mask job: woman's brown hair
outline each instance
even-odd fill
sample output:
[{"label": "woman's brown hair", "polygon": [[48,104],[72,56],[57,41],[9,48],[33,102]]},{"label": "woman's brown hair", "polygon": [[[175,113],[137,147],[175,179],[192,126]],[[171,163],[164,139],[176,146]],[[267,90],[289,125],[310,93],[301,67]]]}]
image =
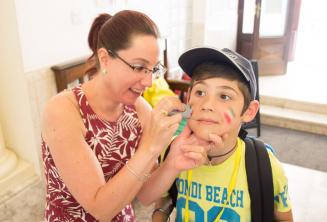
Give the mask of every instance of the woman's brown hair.
[{"label": "woman's brown hair", "polygon": [[135,35],[150,35],[159,38],[159,32],[158,28],[154,22],[146,15],[140,12],[128,10],[124,10],[117,13],[113,16],[105,13],[101,14],[93,21],[88,37],[88,42],[89,46],[92,51],[92,55],[88,60],[90,67],[86,72],[90,75],[95,74],[98,70],[99,64],[98,66],[97,51],[98,49],[103,47],[112,51],[115,52],[122,49],[126,49],[130,47],[132,39]]}]

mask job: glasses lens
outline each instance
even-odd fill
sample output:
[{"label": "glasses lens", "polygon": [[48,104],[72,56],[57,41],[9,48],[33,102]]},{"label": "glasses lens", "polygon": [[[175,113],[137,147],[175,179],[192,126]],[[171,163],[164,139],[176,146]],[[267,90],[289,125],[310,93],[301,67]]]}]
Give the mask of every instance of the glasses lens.
[{"label": "glasses lens", "polygon": [[168,69],[161,64],[159,64],[154,70],[153,74],[155,78],[158,78],[163,77],[163,76],[167,70]]}]

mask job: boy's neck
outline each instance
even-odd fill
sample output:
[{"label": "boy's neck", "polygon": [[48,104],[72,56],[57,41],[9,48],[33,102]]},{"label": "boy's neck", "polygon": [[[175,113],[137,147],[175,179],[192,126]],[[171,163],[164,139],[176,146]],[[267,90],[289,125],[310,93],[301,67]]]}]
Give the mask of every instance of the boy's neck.
[{"label": "boy's neck", "polygon": [[218,165],[222,163],[226,160],[233,155],[237,147],[237,139],[236,139],[229,145],[227,145],[228,149],[224,149],[226,150],[222,153],[212,154],[207,154],[209,162],[208,161],[208,165]]}]

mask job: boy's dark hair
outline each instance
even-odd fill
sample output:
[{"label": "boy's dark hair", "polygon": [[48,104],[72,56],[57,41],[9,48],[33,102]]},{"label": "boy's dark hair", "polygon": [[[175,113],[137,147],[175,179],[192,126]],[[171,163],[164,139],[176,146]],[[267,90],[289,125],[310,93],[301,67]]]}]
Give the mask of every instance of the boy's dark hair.
[{"label": "boy's dark hair", "polygon": [[242,111],[242,114],[247,109],[251,101],[251,96],[249,88],[245,79],[243,78],[241,73],[236,69],[228,65],[224,64],[217,64],[213,62],[205,62],[194,68],[194,69],[192,77],[191,88],[192,90],[193,85],[196,81],[208,79],[213,78],[218,78],[216,77],[227,79],[233,81],[237,81],[239,89],[243,95],[244,99],[244,103]]}]

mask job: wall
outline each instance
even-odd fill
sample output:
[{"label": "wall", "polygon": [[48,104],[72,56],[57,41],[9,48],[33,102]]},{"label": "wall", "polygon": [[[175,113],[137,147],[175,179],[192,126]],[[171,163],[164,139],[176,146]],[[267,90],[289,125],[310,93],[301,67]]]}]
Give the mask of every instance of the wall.
[{"label": "wall", "polygon": [[204,39],[205,45],[213,46],[217,48],[229,48],[234,50],[236,49],[237,29],[237,18],[238,0],[207,0],[206,6],[205,23],[205,29],[204,33],[205,33]]},{"label": "wall", "polygon": [[0,34],[1,38],[0,47],[0,71],[1,75],[0,88],[0,122],[3,127],[3,134],[6,147],[13,151],[23,159],[33,163],[35,171],[39,173],[40,169],[37,153],[37,146],[34,139],[35,137],[32,120],[32,116],[36,114],[30,110],[30,101],[23,68],[23,63],[21,54],[21,46],[19,40],[19,35],[17,25],[17,19],[15,5],[13,1],[9,0],[4,0],[0,2],[0,20],[2,24],[0,26]]}]

